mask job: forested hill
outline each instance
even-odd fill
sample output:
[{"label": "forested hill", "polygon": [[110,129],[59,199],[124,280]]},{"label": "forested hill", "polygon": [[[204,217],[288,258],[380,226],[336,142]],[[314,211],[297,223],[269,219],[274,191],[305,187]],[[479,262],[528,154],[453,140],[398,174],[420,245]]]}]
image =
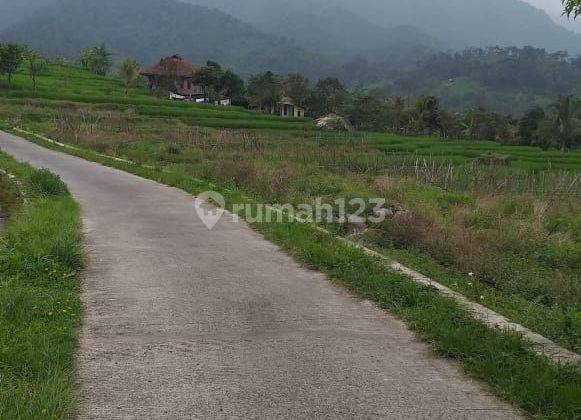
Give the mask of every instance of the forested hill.
[{"label": "forested hill", "polygon": [[391,28],[403,25],[411,25],[441,41],[449,48],[460,49],[467,47],[482,47],[491,45],[512,46],[524,46],[529,45],[546,49],[550,51],[566,50],[574,54],[581,53],[581,35],[572,33],[556,23],[543,11],[536,8],[521,0],[321,0],[295,0],[291,2],[284,0],[184,0],[193,3],[216,7],[255,25],[270,20],[280,20],[283,15],[293,16],[297,11],[317,14],[321,9],[341,8],[368,20],[379,27]]},{"label": "forested hill", "polygon": [[55,1],[53,0],[0,0],[0,31],[30,16],[35,12],[45,6]]},{"label": "forested hill", "polygon": [[468,49],[460,53],[440,53],[422,61],[413,70],[397,73],[393,71],[389,77],[385,69],[376,69],[378,79],[390,80],[389,84],[384,87],[389,95],[417,96],[428,93],[438,96],[446,107],[457,110],[478,106],[508,114],[519,115],[535,105],[546,106],[559,96],[574,95],[581,95],[581,57],[572,58],[565,53],[549,53],[544,50],[530,47],[520,48],[510,47],[506,48],[491,47],[484,49]]},{"label": "forested hill", "polygon": [[405,56],[410,58],[409,62],[414,62],[418,59],[417,49],[421,48],[436,51],[445,49],[445,45],[416,27],[399,25],[392,28],[387,28],[377,25],[358,15],[341,8],[328,7],[319,9],[310,9],[291,12],[287,10],[279,15],[274,15],[254,24],[258,29],[271,34],[281,34],[301,45],[308,45],[315,49],[349,60],[356,56],[368,57],[373,60],[377,57],[377,51],[388,52],[392,58],[396,56]]},{"label": "forested hill", "polygon": [[266,34],[220,11],[171,0],[60,0],[36,12],[32,17],[0,32],[0,40],[24,43],[49,56],[60,54],[73,57],[84,47],[104,42],[119,56],[135,57],[144,64],[150,64],[171,53],[180,53],[193,63],[202,63],[209,59],[215,60],[235,69],[244,75],[268,69],[281,72],[300,72],[314,78],[331,73],[334,63],[323,54],[312,52],[287,40]]}]

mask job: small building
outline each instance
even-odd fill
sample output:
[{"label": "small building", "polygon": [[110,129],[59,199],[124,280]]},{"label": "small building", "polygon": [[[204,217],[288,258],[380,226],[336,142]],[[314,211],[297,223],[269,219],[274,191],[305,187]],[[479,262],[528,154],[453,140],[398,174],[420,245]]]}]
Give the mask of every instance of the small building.
[{"label": "small building", "polygon": [[272,115],[278,115],[284,118],[300,118],[305,117],[305,109],[299,106],[294,103],[293,99],[287,96],[283,96],[276,105],[261,105],[258,99],[254,98],[250,98],[249,103],[251,109],[259,110],[264,113]]},{"label": "small building", "polygon": [[175,99],[193,101],[205,101],[204,87],[193,84],[193,79],[196,72],[196,67],[186,61],[179,55],[174,55],[162,59],[156,64],[141,71],[141,75],[147,77],[150,90],[154,92],[166,90],[170,92],[170,98]]},{"label": "small building", "polygon": [[305,109],[295,104],[291,97],[286,96],[282,98],[279,108],[280,116],[286,118],[300,118],[305,117]]}]

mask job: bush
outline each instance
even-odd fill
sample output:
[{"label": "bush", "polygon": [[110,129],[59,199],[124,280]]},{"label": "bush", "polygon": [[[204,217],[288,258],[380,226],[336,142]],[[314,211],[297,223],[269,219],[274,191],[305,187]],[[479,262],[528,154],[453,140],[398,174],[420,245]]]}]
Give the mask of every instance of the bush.
[{"label": "bush", "polygon": [[32,172],[29,178],[29,181],[33,190],[40,195],[47,197],[69,196],[70,194],[66,184],[56,175],[45,169],[37,170]]}]

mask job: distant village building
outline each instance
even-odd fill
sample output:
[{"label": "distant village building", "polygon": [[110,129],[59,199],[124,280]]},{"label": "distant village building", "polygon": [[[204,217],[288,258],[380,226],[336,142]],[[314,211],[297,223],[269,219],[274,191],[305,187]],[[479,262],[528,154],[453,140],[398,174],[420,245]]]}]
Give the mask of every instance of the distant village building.
[{"label": "distant village building", "polygon": [[305,116],[305,109],[295,104],[291,97],[284,97],[281,101],[280,108],[280,113],[281,117],[290,118],[301,118]]},{"label": "distant village building", "polygon": [[283,96],[281,100],[274,106],[270,105],[266,106],[260,104],[258,100],[254,98],[250,98],[250,108],[261,111],[268,114],[273,115],[278,115],[284,118],[300,118],[305,117],[305,108],[295,104],[292,98],[287,96]]},{"label": "distant village building", "polygon": [[158,64],[152,66],[142,70],[141,75],[147,77],[149,82],[149,87],[151,91],[170,91],[170,99],[187,100],[201,102],[205,101],[204,87],[193,84],[193,80],[196,70],[195,66],[187,62],[180,55],[174,55],[160,60]]}]

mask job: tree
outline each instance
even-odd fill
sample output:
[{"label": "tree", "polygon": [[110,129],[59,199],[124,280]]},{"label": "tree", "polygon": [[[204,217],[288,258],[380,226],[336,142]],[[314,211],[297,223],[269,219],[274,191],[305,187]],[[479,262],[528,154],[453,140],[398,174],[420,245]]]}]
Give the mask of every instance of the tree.
[{"label": "tree", "polygon": [[293,101],[297,105],[301,107],[305,107],[309,98],[311,91],[309,85],[309,79],[300,74],[296,73],[287,75],[283,81],[283,87],[285,95],[289,96]]},{"label": "tree", "polygon": [[233,102],[240,103],[245,91],[244,81],[236,74],[231,70],[226,70],[223,74],[219,83],[221,92],[225,97],[230,98]]},{"label": "tree", "polygon": [[248,82],[248,92],[250,104],[260,108],[272,114],[276,106],[280,101],[283,95],[283,89],[281,77],[268,70],[267,72],[251,76]]},{"label": "tree", "polygon": [[328,78],[319,80],[309,100],[309,104],[308,108],[311,114],[315,116],[321,116],[333,113],[340,113],[348,97],[348,93],[344,87],[337,78]]},{"label": "tree", "polygon": [[54,59],[53,62],[53,64],[57,66],[62,67],[66,66],[68,64],[68,60],[63,56],[59,54],[57,54]]},{"label": "tree", "polygon": [[554,110],[554,114],[553,119],[559,142],[559,148],[563,151],[572,146],[575,128],[575,117],[579,107],[579,101],[571,96],[565,96],[559,98],[553,106]]},{"label": "tree", "polygon": [[28,71],[33,83],[33,90],[36,90],[37,86],[37,76],[45,72],[48,68],[48,60],[39,54],[31,50],[26,52],[25,57],[25,61]]},{"label": "tree", "polygon": [[462,127],[459,119],[457,115],[446,110],[441,110],[440,120],[441,124],[441,136],[444,138],[456,138],[460,137],[460,132]]},{"label": "tree", "polygon": [[21,65],[23,61],[24,57],[25,48],[20,45],[13,43],[8,43],[6,44],[0,44],[0,75],[4,75],[4,74],[8,76],[8,87],[11,88],[12,82],[12,76],[18,69]]},{"label": "tree", "polygon": [[99,75],[104,76],[108,74],[112,66],[112,53],[107,49],[106,45],[103,43],[98,46],[88,47],[82,50],[78,60],[80,65],[85,69]]},{"label": "tree", "polygon": [[119,76],[123,82],[125,86],[125,94],[128,95],[128,89],[135,84],[139,77],[140,67],[136,60],[130,58],[126,58],[120,63],[119,68]]},{"label": "tree", "polygon": [[93,59],[93,48],[91,47],[86,47],[79,53],[78,62],[80,66],[86,70],[92,71],[91,70]]},{"label": "tree", "polygon": [[542,107],[538,106],[528,111],[522,118],[519,123],[518,135],[520,144],[525,145],[530,145],[534,142],[535,134],[538,129],[540,124],[546,117],[545,112]]},{"label": "tree", "polygon": [[430,136],[437,130],[441,130],[442,126],[441,121],[441,115],[439,101],[435,96],[427,96],[419,99],[416,104],[414,112],[414,120],[416,124],[416,129],[420,134],[426,127]]},{"label": "tree", "polygon": [[403,125],[406,115],[405,116],[406,111],[406,107],[404,99],[400,95],[394,99],[392,107],[392,114],[393,128],[395,132],[400,132],[403,127]]},{"label": "tree", "polygon": [[215,100],[221,89],[221,83],[224,73],[221,67],[217,62],[211,61],[207,61],[206,65],[198,69],[194,76],[193,83],[204,87],[205,94],[212,102]]},{"label": "tree", "polygon": [[558,147],[558,141],[556,133],[555,126],[553,121],[549,119],[545,119],[540,121],[538,126],[534,133],[533,138],[531,145],[539,147],[544,150],[547,150],[552,147]]},{"label": "tree", "polygon": [[380,98],[376,90],[357,90],[350,98],[347,104],[344,108],[345,116],[353,125],[356,129],[361,129],[377,131],[383,131],[390,125],[389,114],[389,110],[387,102]]},{"label": "tree", "polygon": [[581,15],[581,0],[562,0],[565,8],[565,14],[569,17],[577,18],[577,17]]},{"label": "tree", "polygon": [[109,51],[104,43],[94,48],[94,54],[93,71],[98,75],[105,76],[110,70],[112,66],[112,53]]}]

